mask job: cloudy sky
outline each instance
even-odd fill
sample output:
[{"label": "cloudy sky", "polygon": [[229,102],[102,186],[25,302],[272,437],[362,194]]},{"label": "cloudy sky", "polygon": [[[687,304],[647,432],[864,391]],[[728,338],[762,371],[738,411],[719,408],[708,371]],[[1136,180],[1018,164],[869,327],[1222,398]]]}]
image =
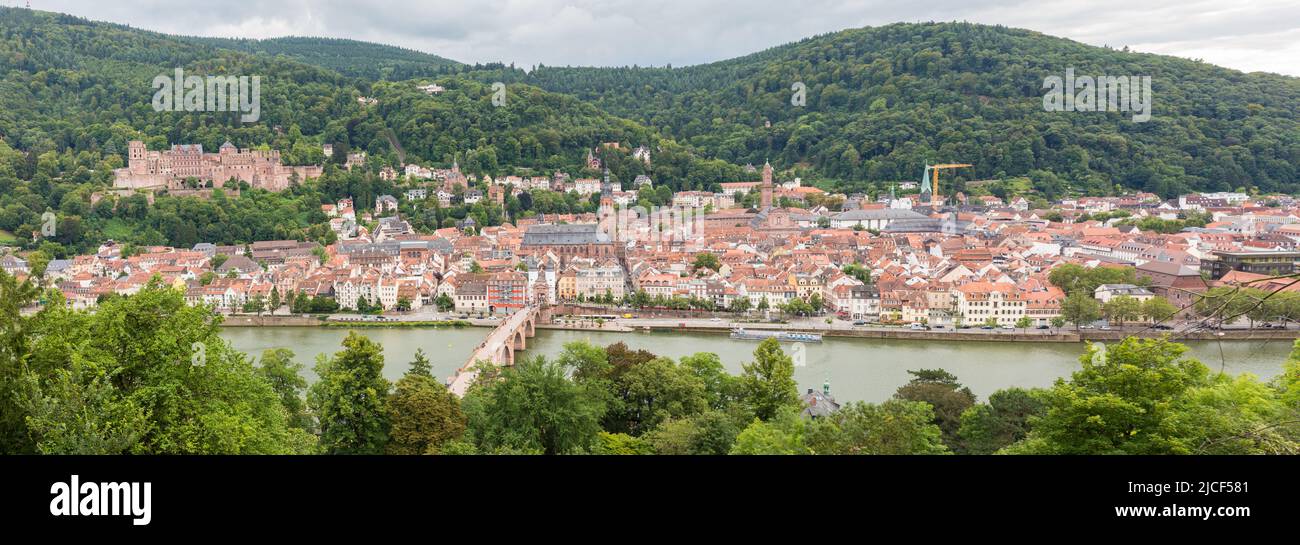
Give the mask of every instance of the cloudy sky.
[{"label": "cloudy sky", "polygon": [[463,62],[513,61],[517,66],[548,65],[689,65],[734,57],[817,34],[855,27],[919,21],[966,21],[1026,28],[1091,44],[1202,59],[1215,64],[1247,71],[1267,71],[1300,76],[1300,0],[1097,0],[1067,2],[1060,0],[617,0],[313,0],[178,2],[174,0],[33,0],[33,7],[169,33],[212,36],[262,38],[291,35],[347,38],[391,44],[433,53]]}]

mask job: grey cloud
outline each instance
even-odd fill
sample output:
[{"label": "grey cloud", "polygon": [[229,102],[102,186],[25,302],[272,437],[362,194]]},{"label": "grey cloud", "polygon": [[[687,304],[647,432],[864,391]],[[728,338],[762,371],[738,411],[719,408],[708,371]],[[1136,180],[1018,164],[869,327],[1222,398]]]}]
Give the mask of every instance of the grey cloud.
[{"label": "grey cloud", "polygon": [[466,62],[513,62],[519,65],[683,65],[715,61],[755,52],[816,34],[901,21],[959,20],[1026,28],[1095,45],[1129,46],[1139,50],[1195,58],[1241,70],[1266,70],[1300,76],[1300,48],[1296,43],[1300,3],[1293,0],[1226,1],[1222,0],[1095,0],[1088,2],[1048,2],[1024,0],[945,0],[925,3],[903,0],[450,0],[400,1],[289,0],[273,3],[238,0],[186,4],[156,0],[105,2],[101,0],[43,0],[42,8],[169,33],[262,38],[294,34],[359,39],[413,48]]}]

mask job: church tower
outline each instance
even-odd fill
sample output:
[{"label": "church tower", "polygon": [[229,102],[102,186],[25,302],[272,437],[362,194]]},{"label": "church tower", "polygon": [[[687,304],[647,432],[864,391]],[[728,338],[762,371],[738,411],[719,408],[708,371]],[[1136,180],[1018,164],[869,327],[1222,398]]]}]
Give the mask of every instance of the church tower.
[{"label": "church tower", "polygon": [[760,210],[771,209],[773,201],[773,171],[770,162],[765,162],[763,169],[761,192],[761,199]]},{"label": "church tower", "polygon": [[616,228],[616,222],[613,198],[612,193],[612,187],[609,176],[609,169],[605,168],[602,182],[597,218],[598,233],[606,238],[606,240],[613,240],[617,237]]}]

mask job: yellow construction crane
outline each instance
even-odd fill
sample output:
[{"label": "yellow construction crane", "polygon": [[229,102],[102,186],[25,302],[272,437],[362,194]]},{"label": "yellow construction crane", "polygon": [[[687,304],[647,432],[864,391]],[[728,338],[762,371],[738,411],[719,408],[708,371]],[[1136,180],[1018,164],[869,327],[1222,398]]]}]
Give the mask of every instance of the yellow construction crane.
[{"label": "yellow construction crane", "polygon": [[937,165],[927,165],[923,178],[929,178],[932,172],[931,206],[937,206],[941,205],[943,200],[939,191],[939,170],[950,170],[958,168],[973,167],[973,164],[939,164]]}]

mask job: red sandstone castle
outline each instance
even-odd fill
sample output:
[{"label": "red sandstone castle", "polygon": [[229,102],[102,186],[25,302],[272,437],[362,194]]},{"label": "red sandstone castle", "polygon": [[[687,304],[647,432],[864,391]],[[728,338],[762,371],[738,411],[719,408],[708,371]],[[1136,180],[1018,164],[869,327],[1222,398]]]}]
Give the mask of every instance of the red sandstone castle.
[{"label": "red sandstone castle", "polygon": [[277,191],[287,188],[294,173],[300,181],[321,176],[321,166],[282,166],[279,151],[239,149],[228,141],[222,145],[217,153],[205,153],[201,145],[172,145],[168,151],[148,151],[143,141],[130,141],[127,168],[115,170],[114,187],[136,189],[183,189],[187,178],[194,178],[202,182],[211,182],[212,187],[222,187],[231,180],[243,181],[255,188]]}]

